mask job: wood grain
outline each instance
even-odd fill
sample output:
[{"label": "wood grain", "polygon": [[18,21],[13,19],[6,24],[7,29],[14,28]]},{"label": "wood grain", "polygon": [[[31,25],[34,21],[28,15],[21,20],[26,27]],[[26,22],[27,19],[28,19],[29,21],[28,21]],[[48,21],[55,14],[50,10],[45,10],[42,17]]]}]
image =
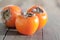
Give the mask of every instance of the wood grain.
[{"label": "wood grain", "polygon": [[5,27],[1,22],[0,24],[0,40],[3,40],[5,37],[5,35],[7,31]]},{"label": "wood grain", "polygon": [[12,30],[9,30],[5,38],[5,40],[9,40],[7,39],[12,40],[42,40],[42,31],[40,31],[40,30],[35,33],[34,35],[30,36],[28,36],[20,34],[15,30],[11,31]]},{"label": "wood grain", "polygon": [[48,22],[44,29],[43,30],[43,40],[60,40],[60,10],[56,4],[56,0],[45,0],[47,1],[43,1],[45,10],[47,11],[48,17]]}]

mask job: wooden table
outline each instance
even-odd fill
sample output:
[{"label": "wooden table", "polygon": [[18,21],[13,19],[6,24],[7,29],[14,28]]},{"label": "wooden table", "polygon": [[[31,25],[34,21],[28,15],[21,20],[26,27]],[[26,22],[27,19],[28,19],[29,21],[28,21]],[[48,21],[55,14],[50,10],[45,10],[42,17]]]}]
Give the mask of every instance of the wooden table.
[{"label": "wooden table", "polygon": [[[24,36],[24,35],[20,35],[15,29],[7,29],[4,24],[2,23],[1,17],[0,17],[0,40],[60,40],[60,1],[59,0],[37,0],[35,1],[35,0],[21,0],[21,1],[20,0],[0,0],[0,9],[2,9],[5,6],[10,4],[14,4],[20,6],[22,9],[25,9],[21,11],[26,11],[28,8],[31,7],[31,5],[33,5],[33,4],[39,4],[39,5],[42,5],[47,12],[48,15],[48,21],[46,25],[43,29],[38,31],[33,35],[32,36]],[[1,13],[0,16],[1,16]],[[1,11],[1,10],[0,11]]]}]

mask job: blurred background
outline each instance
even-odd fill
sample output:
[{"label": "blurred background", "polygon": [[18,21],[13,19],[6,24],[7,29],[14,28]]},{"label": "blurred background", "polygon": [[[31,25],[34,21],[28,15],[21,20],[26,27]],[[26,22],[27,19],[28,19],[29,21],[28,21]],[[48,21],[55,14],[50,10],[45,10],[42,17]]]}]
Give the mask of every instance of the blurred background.
[{"label": "blurred background", "polygon": [[[34,37],[30,39],[33,40],[40,40],[44,39],[42,40],[60,40],[60,0],[0,0],[0,13],[2,9],[2,8],[8,5],[16,5],[22,8],[22,11],[25,12],[27,11],[27,9],[34,5],[41,5],[46,11],[48,15],[48,21],[45,27],[44,27],[42,32],[40,32],[43,33],[41,38],[43,39],[38,39],[40,38],[39,37],[42,35],[40,33],[40,36],[38,37],[35,38],[37,39],[33,39],[36,37],[33,36]],[[1,23],[2,23],[1,17],[1,13],[0,15],[0,25],[1,25],[3,26],[0,26],[0,30],[5,29],[3,25]],[[8,38],[4,39],[6,40],[8,40],[9,37],[10,39],[10,36],[7,35]],[[0,34],[2,34],[3,34],[6,32],[2,33],[2,31],[0,31]],[[1,38],[2,38],[3,40],[2,35],[0,37]],[[13,39],[11,36],[11,39],[12,40]],[[16,37],[17,38],[19,39],[20,38]],[[14,39],[16,40],[18,39]],[[10,33],[10,32],[9,31],[9,33]],[[39,33],[38,32],[38,34],[39,34]],[[14,35],[13,36],[14,38]],[[23,40],[23,37],[22,38]]]}]

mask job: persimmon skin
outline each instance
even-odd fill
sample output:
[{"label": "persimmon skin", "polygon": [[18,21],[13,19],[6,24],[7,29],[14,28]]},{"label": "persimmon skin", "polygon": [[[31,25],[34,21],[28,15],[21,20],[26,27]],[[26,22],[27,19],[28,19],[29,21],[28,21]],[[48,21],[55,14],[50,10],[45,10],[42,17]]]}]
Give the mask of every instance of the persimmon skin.
[{"label": "persimmon skin", "polygon": [[7,13],[11,15],[11,17],[6,21],[2,16],[3,21],[5,21],[4,24],[8,27],[13,27],[11,28],[15,27],[15,21],[17,16],[21,14],[21,8],[17,7],[19,6],[11,5],[7,5],[9,6],[4,7],[2,11],[3,14],[3,11],[8,10],[11,12]]},{"label": "persimmon skin", "polygon": [[39,23],[39,20],[37,16],[29,17],[26,18],[22,16],[18,16],[16,19],[15,26],[16,24],[16,28],[18,32],[23,34],[26,35],[33,35],[36,31],[38,27]]},{"label": "persimmon skin", "polygon": [[[38,16],[39,20],[39,25],[38,30],[40,30],[46,25],[48,18],[46,11],[43,9],[44,8],[38,5],[36,5],[32,6],[31,8],[29,8],[27,12],[30,13],[28,12],[32,12],[34,14],[36,14]],[[35,13],[31,11],[36,8],[38,7],[44,12],[38,13],[37,12]]]}]

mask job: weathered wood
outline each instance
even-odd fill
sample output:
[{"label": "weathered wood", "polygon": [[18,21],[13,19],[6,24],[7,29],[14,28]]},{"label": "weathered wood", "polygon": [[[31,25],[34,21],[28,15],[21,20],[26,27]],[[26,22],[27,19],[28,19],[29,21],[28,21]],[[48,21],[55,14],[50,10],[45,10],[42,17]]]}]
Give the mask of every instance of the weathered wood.
[{"label": "weathered wood", "polygon": [[43,40],[60,40],[60,10],[56,4],[57,0],[43,0],[45,10],[47,11],[48,15],[48,22],[44,29],[43,30]]},{"label": "weathered wood", "polygon": [[2,23],[0,23],[0,40],[4,40],[3,39],[7,30],[6,29]]},{"label": "weathered wood", "polygon": [[30,36],[23,35],[19,34],[16,30],[11,31],[13,30],[9,30],[5,38],[5,40],[42,40],[42,31],[37,31],[34,35]]}]

